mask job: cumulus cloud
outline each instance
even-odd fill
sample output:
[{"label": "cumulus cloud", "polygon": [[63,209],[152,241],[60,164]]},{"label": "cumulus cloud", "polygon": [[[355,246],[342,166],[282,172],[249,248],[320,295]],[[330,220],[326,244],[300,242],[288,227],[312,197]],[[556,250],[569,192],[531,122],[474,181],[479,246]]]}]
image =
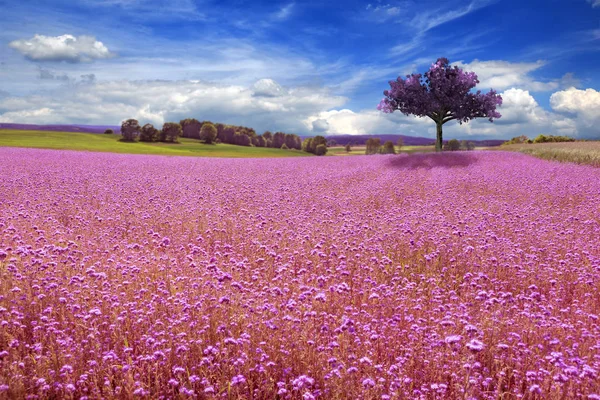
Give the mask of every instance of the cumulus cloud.
[{"label": "cumulus cloud", "polygon": [[556,90],[560,88],[579,85],[579,83],[570,72],[566,74],[561,78],[544,82],[536,80],[531,76],[531,73],[543,67],[546,63],[540,60],[536,62],[528,63],[512,63],[507,61],[497,60],[483,61],[475,60],[469,63],[458,62],[454,64],[468,71],[472,71],[476,73],[480,82],[478,87],[483,88],[492,88],[496,90],[502,90],[510,88],[521,88],[539,92]]},{"label": "cumulus cloud", "polygon": [[[572,114],[577,113],[578,119],[543,109],[527,89],[511,88],[502,92],[503,103],[499,110],[503,117],[491,123],[482,117],[465,124],[459,124],[453,121],[444,125],[444,138],[506,139],[524,134],[532,138],[542,133],[547,134],[569,135],[582,138],[600,137],[600,133],[593,126],[600,126],[600,121],[594,112],[595,109],[600,108],[598,92],[591,89],[587,91],[579,91],[575,89],[555,93],[551,99],[551,103],[555,111],[567,111]],[[315,134],[402,134],[416,136],[435,137],[435,124],[428,118],[418,118],[397,113],[387,114],[372,110],[353,111],[348,109],[321,111],[310,116],[303,121],[307,130]]]},{"label": "cumulus cloud", "polygon": [[503,103],[499,109],[502,117],[494,122],[495,124],[502,125],[520,124],[527,123],[538,124],[545,123],[549,118],[548,113],[541,108],[529,91],[515,88],[511,88],[502,93]]},{"label": "cumulus cloud", "polygon": [[284,90],[278,83],[271,79],[261,79],[254,83],[253,88],[253,95],[259,97],[276,97],[284,94]]},{"label": "cumulus cloud", "polygon": [[103,43],[97,40],[92,36],[80,36],[76,37],[72,35],[68,34],[54,37],[41,35],[36,35],[30,39],[21,39],[10,42],[9,46],[19,52],[28,59],[32,61],[54,61],[58,62],[63,61],[71,63],[90,62],[96,59],[104,59],[114,56]]},{"label": "cumulus cloud", "polygon": [[176,121],[189,117],[254,127],[258,130],[280,130],[292,133],[300,133],[306,130],[302,121],[309,116],[322,110],[342,106],[348,99],[333,95],[325,88],[294,87],[285,89],[274,81],[269,87],[278,88],[278,95],[274,97],[255,96],[256,85],[247,86],[218,84],[196,81],[92,81],[85,85],[72,85],[53,96],[8,97],[0,100],[0,122],[119,124],[123,119],[132,118],[162,126],[165,121]]},{"label": "cumulus cloud", "polygon": [[325,119],[315,119],[317,120],[313,120],[311,124],[311,128],[313,132],[321,132],[325,133],[328,132],[329,128],[329,124],[327,120]]},{"label": "cumulus cloud", "polygon": [[311,115],[303,121],[307,129],[313,133],[326,134],[375,134],[379,133],[383,134],[404,133],[417,135],[418,130],[423,135],[423,129],[428,123],[426,119],[404,116],[398,113],[390,114],[385,114],[377,110],[364,110],[357,112],[347,109],[335,110],[324,111]]},{"label": "cumulus cloud", "polygon": [[595,136],[600,136],[600,115],[597,110],[600,110],[600,93],[594,89],[590,88],[584,90],[580,90],[575,88],[569,88],[569,89],[553,93],[550,98],[550,104],[552,109],[560,113],[565,113],[574,115],[578,125],[584,128],[579,130],[591,131],[592,136],[595,131]]}]

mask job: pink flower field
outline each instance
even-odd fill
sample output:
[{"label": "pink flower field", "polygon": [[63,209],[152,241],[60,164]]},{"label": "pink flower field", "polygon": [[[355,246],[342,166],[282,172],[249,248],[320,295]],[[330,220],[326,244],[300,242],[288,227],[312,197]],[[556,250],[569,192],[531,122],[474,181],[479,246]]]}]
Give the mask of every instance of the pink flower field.
[{"label": "pink flower field", "polygon": [[522,154],[501,152],[277,159],[203,159],[0,148],[0,398],[309,399],[600,399],[600,169],[542,161]]}]

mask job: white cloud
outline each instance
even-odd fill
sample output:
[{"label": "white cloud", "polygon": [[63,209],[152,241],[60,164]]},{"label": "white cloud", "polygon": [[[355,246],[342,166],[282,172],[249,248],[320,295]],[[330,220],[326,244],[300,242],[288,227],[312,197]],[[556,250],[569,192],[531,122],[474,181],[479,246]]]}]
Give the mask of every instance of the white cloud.
[{"label": "white cloud", "polygon": [[413,26],[421,32],[426,32],[436,27],[467,15],[479,9],[489,5],[494,1],[484,0],[474,0],[467,5],[461,8],[453,7],[449,10],[441,9],[429,10],[419,13],[412,19],[411,24]]},{"label": "white cloud", "polygon": [[495,124],[502,125],[521,124],[525,123],[536,124],[544,124],[549,120],[549,116],[547,112],[541,108],[537,102],[529,92],[525,90],[514,88],[504,91],[501,95],[504,103],[497,109],[501,113],[502,117],[494,122]]},{"label": "white cloud", "polygon": [[272,16],[277,20],[285,20],[291,16],[295,3],[290,3],[283,7],[277,12]]},{"label": "white cloud", "polygon": [[271,80],[266,80],[274,87],[279,89],[274,97],[255,96],[255,85],[248,86],[217,84],[188,80],[182,81],[134,81],[88,82],[63,88],[53,96],[44,95],[40,96],[0,98],[0,122],[38,123],[118,124],[126,118],[135,118],[144,123],[149,122],[159,126],[168,121],[177,121],[188,117],[253,127],[258,130],[278,130],[294,133],[306,131],[303,120],[314,113],[343,105],[348,99],[333,95],[325,88],[302,87],[284,88]]},{"label": "white cloud", "polygon": [[423,135],[422,131],[417,133],[419,128],[422,129],[428,125],[428,119],[404,116],[398,113],[391,114],[385,114],[377,110],[364,110],[357,112],[347,109],[324,111],[311,115],[303,121],[307,129],[313,133],[326,134],[390,134],[397,133]]},{"label": "white cloud", "polygon": [[[506,139],[524,134],[532,138],[541,133],[567,135],[582,138],[600,137],[600,132],[593,127],[600,126],[600,118],[595,115],[594,110],[600,108],[600,93],[588,89],[587,93],[574,89],[570,91],[558,92],[550,99],[556,111],[568,111],[585,117],[576,119],[543,109],[528,91],[518,88],[510,88],[501,93],[504,102],[498,110],[503,116],[491,123],[486,119],[479,118],[462,125],[453,121],[444,125],[444,138],[473,138]],[[402,134],[416,136],[435,137],[435,124],[428,118],[419,118],[403,115],[398,112],[387,114],[372,110],[364,110],[357,112],[347,109],[324,111],[311,115],[303,121],[306,128],[314,134]]]},{"label": "white cloud", "polygon": [[30,39],[21,39],[10,42],[8,45],[18,51],[28,59],[34,61],[64,61],[72,63],[85,62],[89,62],[95,59],[102,59],[114,56],[102,42],[96,40],[96,38],[91,36],[82,36],[76,37],[72,35],[66,34],[61,36],[51,37],[53,36],[36,35]]},{"label": "white cloud", "polygon": [[590,3],[594,8],[596,7],[600,7],[600,0],[587,0],[589,4]]},{"label": "white cloud", "polygon": [[278,83],[271,79],[261,79],[255,83],[254,82],[253,88],[253,92],[254,96],[263,97],[276,97],[284,94],[284,90]]},{"label": "white cloud", "polygon": [[600,136],[600,115],[597,110],[600,110],[600,93],[594,89],[590,88],[584,90],[580,90],[575,88],[569,88],[569,89],[553,93],[550,98],[550,104],[553,110],[562,113],[566,113],[574,115],[574,119],[577,123],[579,130],[591,131],[592,135],[595,131],[595,136]]},{"label": "white cloud", "polygon": [[546,82],[537,81],[529,74],[543,67],[546,63],[542,60],[532,63],[514,63],[498,60],[482,61],[476,60],[470,63],[458,62],[454,64],[467,71],[472,71],[476,73],[480,82],[478,87],[485,88],[492,88],[496,90],[501,90],[513,87],[523,88],[538,92],[557,90],[562,87],[566,87],[579,84],[572,74],[567,73],[560,79],[551,80]]}]

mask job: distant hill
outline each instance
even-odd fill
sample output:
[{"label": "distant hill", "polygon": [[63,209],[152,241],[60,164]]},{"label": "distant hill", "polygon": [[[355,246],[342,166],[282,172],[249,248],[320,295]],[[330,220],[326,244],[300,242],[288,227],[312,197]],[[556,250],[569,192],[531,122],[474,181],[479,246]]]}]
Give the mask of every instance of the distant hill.
[{"label": "distant hill", "polygon": [[[380,138],[382,143],[389,140],[395,143],[402,137],[405,146],[435,145],[435,139],[395,134],[369,135],[359,135],[341,134],[339,135],[326,135],[328,141],[334,140],[338,145],[345,145],[349,143],[356,145],[364,145],[369,138]],[[116,133],[120,133],[120,126],[98,125],[71,125],[67,124],[61,125],[44,125],[24,124],[0,123],[0,129],[40,130],[41,131],[102,133],[107,129],[113,129]],[[483,146],[485,147],[498,146],[506,141],[504,140],[468,140],[475,143],[476,146]],[[309,136],[299,136],[303,139],[310,137],[314,137],[314,135]]]},{"label": "distant hill", "polygon": [[101,133],[103,133],[107,129],[113,129],[116,133],[120,133],[120,126],[89,125],[70,125],[66,124],[62,125],[44,125],[24,124],[4,123],[0,123],[0,129],[32,130],[46,131],[69,132]]},{"label": "distant hill", "polygon": [[[343,135],[329,135],[325,136],[328,141],[335,140],[336,143],[340,145],[352,144],[357,145],[364,145],[369,138],[381,138],[382,143],[389,140],[395,144],[402,137],[404,145],[415,146],[435,145],[435,139],[402,135],[387,134],[377,135],[353,135],[345,134]],[[498,146],[505,142],[505,140],[469,140],[477,146],[486,146],[484,147]],[[301,136],[303,139],[307,137],[314,137],[312,136]]]}]

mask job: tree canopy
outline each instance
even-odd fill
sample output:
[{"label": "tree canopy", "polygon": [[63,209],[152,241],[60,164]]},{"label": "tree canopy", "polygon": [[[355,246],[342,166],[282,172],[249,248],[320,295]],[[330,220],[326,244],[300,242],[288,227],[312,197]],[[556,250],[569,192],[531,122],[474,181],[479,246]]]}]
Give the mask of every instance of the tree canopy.
[{"label": "tree canopy", "polygon": [[122,123],[121,127],[122,139],[125,141],[134,141],[139,136],[141,128],[137,120],[135,119],[128,119]]},{"label": "tree canopy", "polygon": [[436,124],[437,129],[436,140],[436,151],[442,151],[442,125],[452,120],[456,120],[461,124],[475,118],[483,117],[488,118],[490,122],[502,116],[495,108],[502,104],[502,97],[492,90],[485,94],[470,91],[480,82],[474,72],[466,72],[456,66],[450,67],[448,58],[439,58],[424,75],[418,74],[412,74],[403,79],[399,77],[394,81],[389,81],[390,89],[384,91],[384,96],[377,108],[383,112],[390,113],[398,110],[404,114],[431,118]]}]

